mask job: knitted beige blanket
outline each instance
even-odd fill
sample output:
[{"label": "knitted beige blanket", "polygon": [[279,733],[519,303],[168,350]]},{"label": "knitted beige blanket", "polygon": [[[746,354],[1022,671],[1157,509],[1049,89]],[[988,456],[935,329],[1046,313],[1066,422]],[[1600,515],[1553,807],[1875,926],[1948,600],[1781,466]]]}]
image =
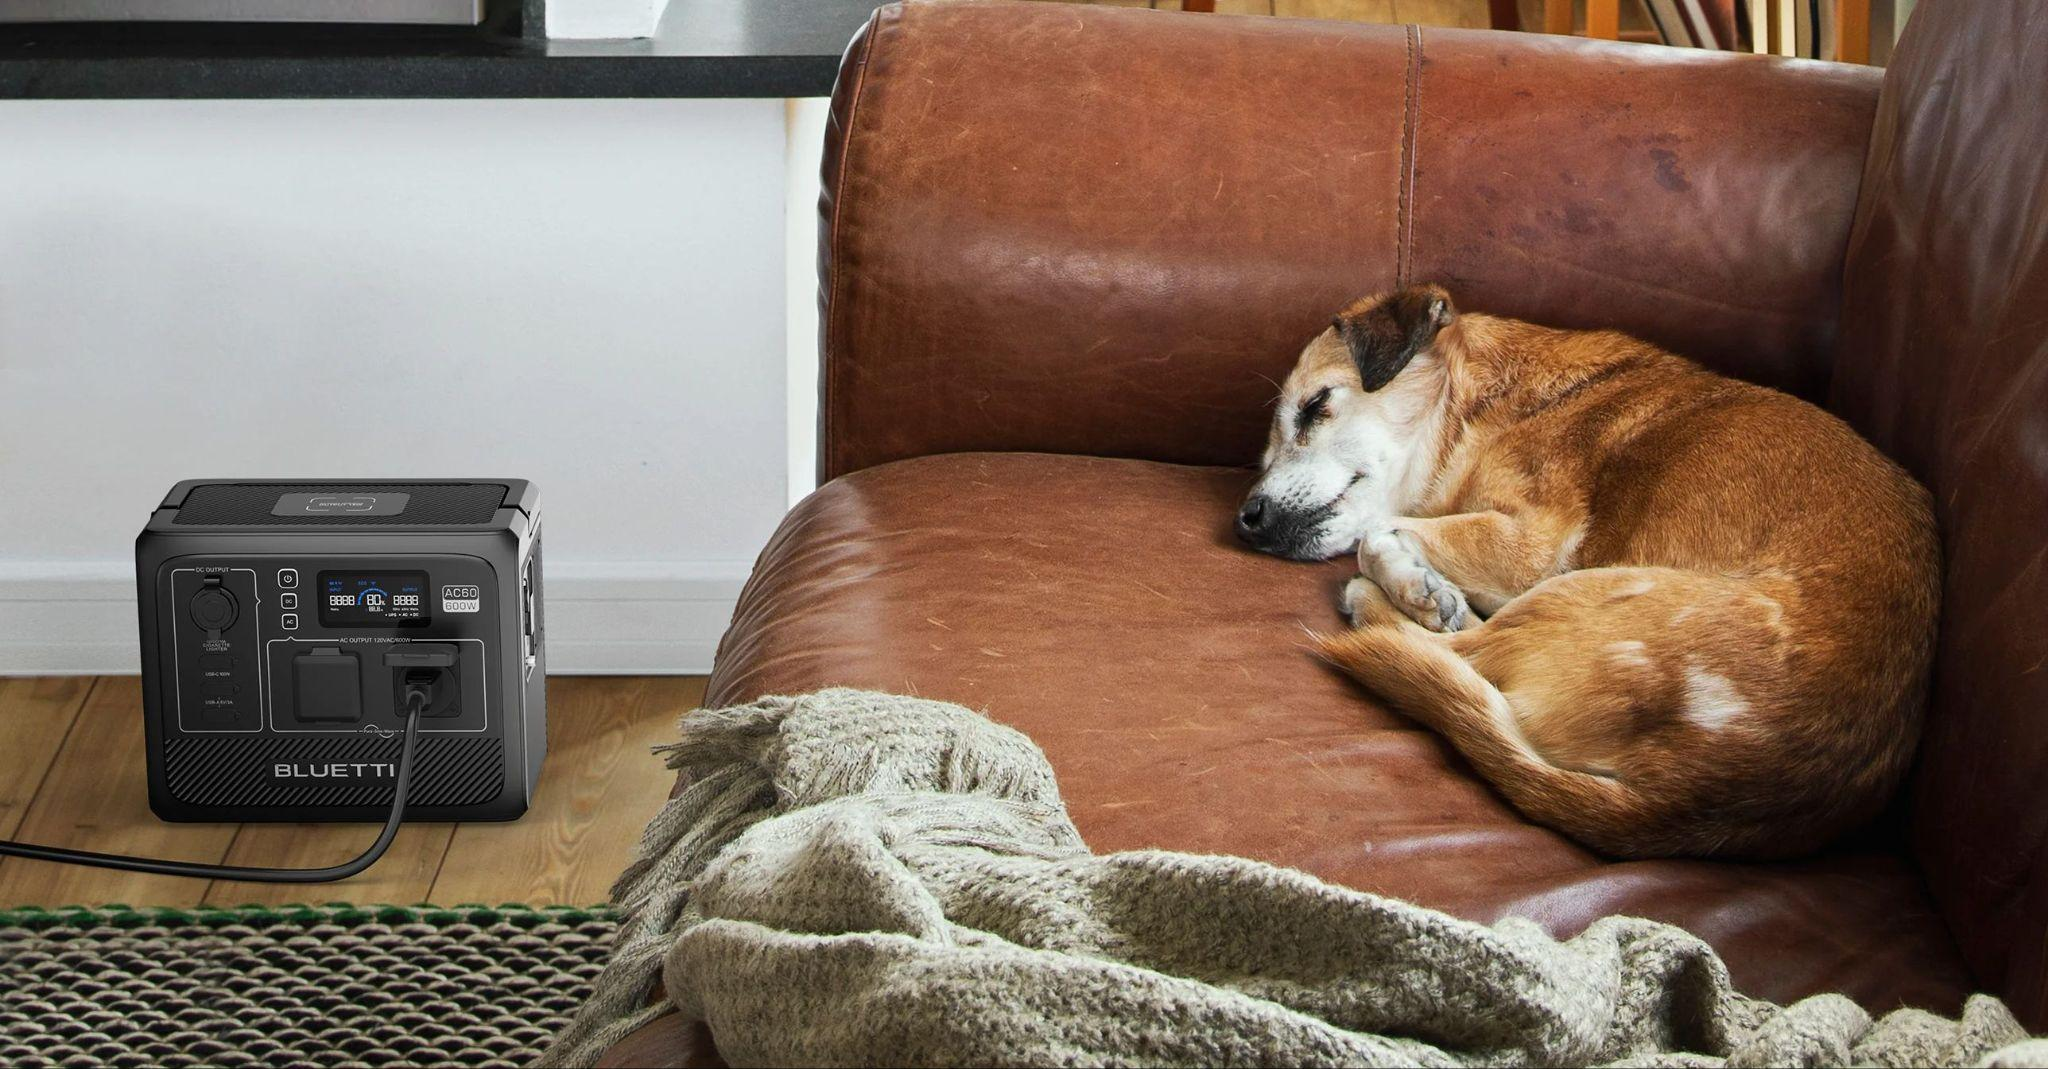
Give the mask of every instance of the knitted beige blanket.
[{"label": "knitted beige blanket", "polygon": [[[1028,738],[956,705],[847,689],[688,714],[668,759],[691,783],[656,819],[613,894],[624,917],[611,965],[581,1015],[542,1058],[542,1065],[586,1065],[668,1005],[707,1024],[732,1065],[1288,1065],[1292,1066],[1723,1065],[2048,1065],[2048,1041],[2031,1041],[1997,999],[1973,997],[1958,1021],[1904,1009],[1874,1020],[1845,996],[1816,996],[1782,1008],[1735,993],[1715,952],[1682,929],[1614,916],[1561,943],[1520,919],[1487,927],[1245,859],[1149,851],[1093,856],[1066,815],[1050,766]],[[659,975],[670,1002],[646,1006]]]}]

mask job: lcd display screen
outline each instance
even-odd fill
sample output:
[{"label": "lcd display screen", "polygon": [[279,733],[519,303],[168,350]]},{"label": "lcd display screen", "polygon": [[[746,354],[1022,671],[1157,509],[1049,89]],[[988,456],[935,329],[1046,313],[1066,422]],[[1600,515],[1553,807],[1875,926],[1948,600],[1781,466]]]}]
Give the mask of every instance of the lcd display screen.
[{"label": "lcd display screen", "polygon": [[346,572],[324,571],[319,574],[319,615],[322,624],[330,628],[423,626],[429,622],[428,575],[422,571],[372,572]]}]

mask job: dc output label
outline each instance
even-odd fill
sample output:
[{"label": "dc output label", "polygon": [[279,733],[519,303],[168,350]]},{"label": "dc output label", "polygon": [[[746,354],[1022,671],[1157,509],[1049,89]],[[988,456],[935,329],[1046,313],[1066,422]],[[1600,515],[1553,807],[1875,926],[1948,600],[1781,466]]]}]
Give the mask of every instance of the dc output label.
[{"label": "dc output label", "polygon": [[446,613],[481,613],[481,588],[475,585],[444,585],[441,590],[441,612]]}]

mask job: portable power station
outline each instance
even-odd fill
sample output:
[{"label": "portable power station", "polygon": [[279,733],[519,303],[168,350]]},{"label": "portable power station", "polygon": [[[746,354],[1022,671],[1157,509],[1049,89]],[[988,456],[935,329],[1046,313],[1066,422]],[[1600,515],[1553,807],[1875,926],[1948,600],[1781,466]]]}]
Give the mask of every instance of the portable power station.
[{"label": "portable power station", "polygon": [[170,821],[380,821],[392,811],[409,712],[417,715],[417,744],[404,811],[408,820],[512,820],[524,813],[535,790],[546,748],[540,518],[536,488],[522,479],[460,481],[336,481],[192,480],[177,483],[154,512],[135,544],[149,795],[154,813]]}]

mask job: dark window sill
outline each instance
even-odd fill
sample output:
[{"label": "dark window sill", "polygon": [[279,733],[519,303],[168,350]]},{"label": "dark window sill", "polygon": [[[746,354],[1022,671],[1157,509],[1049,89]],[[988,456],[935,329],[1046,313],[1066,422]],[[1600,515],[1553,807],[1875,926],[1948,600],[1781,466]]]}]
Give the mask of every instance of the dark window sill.
[{"label": "dark window sill", "polygon": [[163,24],[0,26],[0,99],[481,98],[741,98],[822,96],[830,92],[841,52],[879,0],[672,0],[656,38],[612,41],[539,40],[444,29]]}]

